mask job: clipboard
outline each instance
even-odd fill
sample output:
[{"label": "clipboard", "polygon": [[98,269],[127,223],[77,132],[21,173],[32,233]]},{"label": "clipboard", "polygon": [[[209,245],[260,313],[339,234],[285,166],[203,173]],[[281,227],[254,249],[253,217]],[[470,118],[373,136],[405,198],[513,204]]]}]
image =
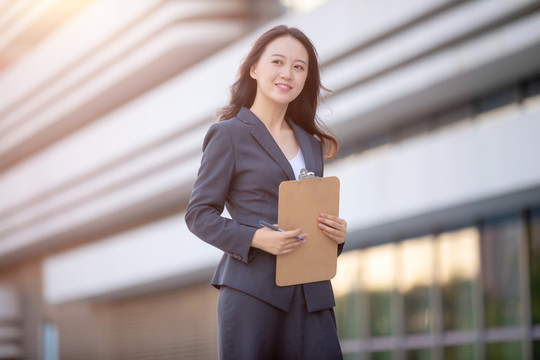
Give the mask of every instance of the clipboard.
[{"label": "clipboard", "polygon": [[332,279],[336,274],[337,268],[337,244],[322,233],[318,226],[318,217],[320,213],[325,213],[339,216],[339,195],[340,183],[338,177],[312,177],[282,182],[279,187],[278,214],[278,224],[280,228],[289,230],[299,228],[308,235],[306,242],[290,253],[276,257],[276,286],[286,286],[328,280]]}]

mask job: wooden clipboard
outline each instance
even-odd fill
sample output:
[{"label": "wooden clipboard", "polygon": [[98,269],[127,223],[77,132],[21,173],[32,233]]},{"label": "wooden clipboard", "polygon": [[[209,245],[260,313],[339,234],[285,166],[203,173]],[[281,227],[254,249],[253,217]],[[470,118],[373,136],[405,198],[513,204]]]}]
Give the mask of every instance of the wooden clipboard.
[{"label": "wooden clipboard", "polygon": [[299,228],[308,235],[306,242],[289,254],[277,256],[276,263],[276,286],[286,286],[328,280],[335,276],[337,267],[337,244],[322,233],[318,226],[318,217],[320,213],[325,213],[339,216],[339,179],[335,177],[315,177],[306,179],[281,182],[279,188],[278,221],[279,227],[287,230]]}]

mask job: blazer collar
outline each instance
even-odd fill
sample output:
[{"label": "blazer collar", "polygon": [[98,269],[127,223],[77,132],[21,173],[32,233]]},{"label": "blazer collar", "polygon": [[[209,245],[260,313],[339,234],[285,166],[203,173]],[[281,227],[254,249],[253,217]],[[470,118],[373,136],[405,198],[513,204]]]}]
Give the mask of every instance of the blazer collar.
[{"label": "blazer collar", "polygon": [[[256,139],[269,155],[276,161],[286,174],[289,180],[296,180],[296,177],[289,162],[275,141],[262,121],[252,112],[244,106],[237,115],[239,119],[245,123],[253,125],[251,132],[252,136]],[[300,127],[291,121],[287,121],[292,128],[303,154],[307,170],[310,171],[314,171],[315,161],[314,156],[315,150],[310,141],[311,135],[305,131]]]}]

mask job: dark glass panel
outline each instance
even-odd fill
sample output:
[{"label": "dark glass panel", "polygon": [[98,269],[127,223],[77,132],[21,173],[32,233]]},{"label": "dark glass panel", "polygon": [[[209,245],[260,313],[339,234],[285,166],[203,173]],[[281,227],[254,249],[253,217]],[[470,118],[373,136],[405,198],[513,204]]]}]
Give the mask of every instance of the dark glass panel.
[{"label": "dark glass panel", "polygon": [[473,309],[473,287],[477,279],[480,265],[479,248],[479,234],[476,228],[466,228],[458,230],[444,233],[438,236],[440,277],[443,300],[443,330],[449,330],[470,329],[475,327]]},{"label": "dark glass panel", "polygon": [[421,333],[430,331],[431,316],[429,298],[430,292],[428,286],[416,286],[408,291],[405,297],[406,325],[406,331],[410,334]]},{"label": "dark glass panel", "polygon": [[410,350],[406,352],[406,356],[405,359],[408,360],[432,360],[432,353],[430,349],[413,349],[415,350]]},{"label": "dark glass panel", "polygon": [[371,248],[365,251],[365,285],[369,295],[369,303],[370,325],[369,330],[371,336],[389,336],[395,333],[395,307],[393,301],[395,290],[395,272],[396,250],[395,244],[389,244]]},{"label": "dark glass panel", "polygon": [[[531,301],[531,306],[532,324],[540,324],[540,209],[534,209],[531,213],[529,244],[530,279]],[[539,355],[537,359],[540,359],[540,353]]]},{"label": "dark glass panel", "polygon": [[382,336],[391,335],[393,331],[392,315],[393,311],[392,302],[392,292],[388,291],[374,291],[369,293],[370,301],[370,326],[371,336]]},{"label": "dark glass panel", "polygon": [[513,88],[506,88],[492,93],[478,100],[478,112],[483,113],[506,105],[510,104],[516,100],[516,89],[512,87]]},{"label": "dark glass panel", "polygon": [[458,346],[452,346],[444,348],[444,360],[476,360],[475,354],[475,350],[474,345],[462,345]]},{"label": "dark glass panel", "polygon": [[536,340],[532,342],[533,350],[533,359],[540,359],[540,340]]},{"label": "dark glass panel", "polygon": [[482,233],[482,256],[485,311],[485,327],[515,326],[519,325],[522,314],[523,300],[520,296],[519,278],[520,274],[519,257],[519,243],[523,235],[523,228],[520,216],[515,216],[486,222]]},{"label": "dark glass panel", "polygon": [[355,339],[363,336],[362,324],[366,324],[368,320],[364,310],[363,301],[363,295],[360,290],[361,289],[363,256],[362,251],[358,250],[342,254],[339,259],[337,273],[332,282],[334,290],[336,302],[336,306],[335,311],[339,337],[342,339]]},{"label": "dark glass panel", "polygon": [[357,291],[353,291],[341,296],[336,297],[336,306],[335,310],[338,332],[340,339],[353,339],[361,337],[361,323],[367,321],[361,311],[361,294]]},{"label": "dark glass panel", "polygon": [[523,359],[522,354],[521,342],[503,342],[501,343],[494,343],[486,344],[486,359],[493,360],[519,360]]},{"label": "dark glass panel", "polygon": [[380,351],[376,352],[372,352],[370,356],[370,360],[392,360],[392,355],[393,357],[392,351]]},{"label": "dark glass panel", "polygon": [[446,284],[443,288],[443,326],[444,330],[459,329],[472,329],[475,325],[475,318],[473,314],[474,308],[472,305],[472,299],[473,285],[471,282],[460,279],[452,279],[452,281]]},{"label": "dark glass panel", "polygon": [[540,77],[537,77],[526,82],[525,87],[525,97],[531,97],[536,96],[540,94]]},{"label": "dark glass panel", "polygon": [[430,295],[433,282],[433,236],[427,236],[422,238],[406,240],[401,245],[402,262],[400,286],[404,296],[405,318],[405,331],[409,334],[423,333],[431,331],[432,316],[430,304],[431,300]]}]

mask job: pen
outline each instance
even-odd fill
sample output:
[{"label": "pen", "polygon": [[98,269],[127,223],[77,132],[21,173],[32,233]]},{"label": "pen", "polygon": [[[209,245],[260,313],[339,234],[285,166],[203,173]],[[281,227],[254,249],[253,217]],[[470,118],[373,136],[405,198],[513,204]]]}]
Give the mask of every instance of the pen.
[{"label": "pen", "polygon": [[[278,227],[265,221],[261,220],[259,220],[259,224],[262,226],[269,228],[276,231],[285,232],[285,230]],[[298,236],[295,236],[295,238],[301,241],[305,241],[304,239]]]}]

